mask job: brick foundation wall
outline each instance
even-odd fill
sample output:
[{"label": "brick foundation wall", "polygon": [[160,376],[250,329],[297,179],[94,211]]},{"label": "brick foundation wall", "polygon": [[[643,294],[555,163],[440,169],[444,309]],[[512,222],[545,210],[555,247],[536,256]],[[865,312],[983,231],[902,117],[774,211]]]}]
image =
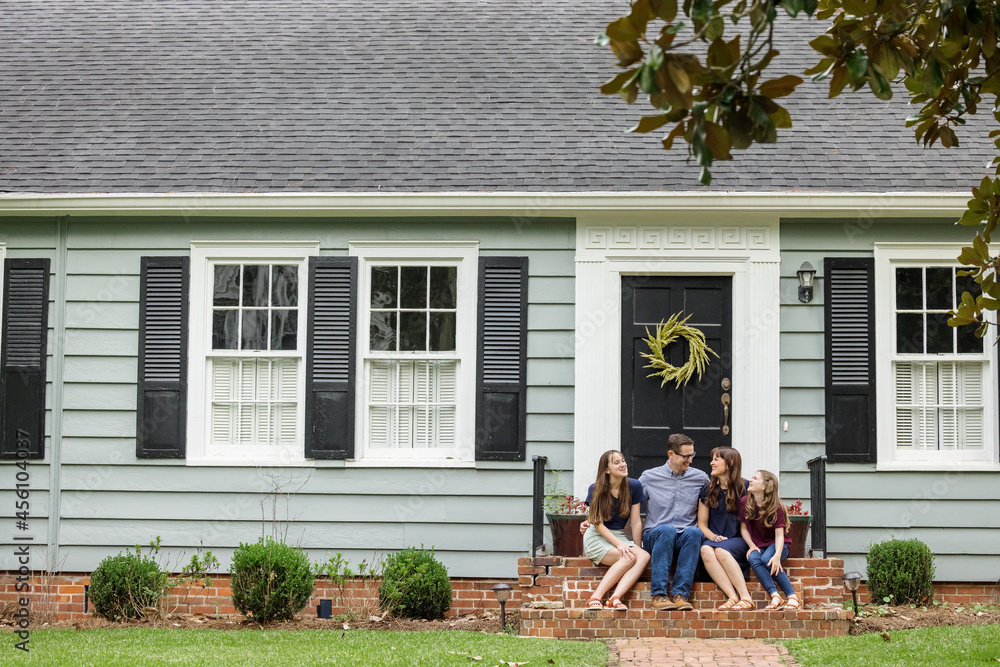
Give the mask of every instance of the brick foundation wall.
[{"label": "brick foundation wall", "polygon": [[[1000,584],[994,583],[959,582],[934,582],[934,600],[951,605],[981,604],[988,605],[1000,605]],[[867,585],[862,582],[858,591],[858,604],[871,602],[871,597]],[[852,600],[850,592],[845,592],[843,600],[848,601]]]},{"label": "brick foundation wall", "polygon": [[[84,611],[85,586],[90,584],[90,575],[82,573],[64,573],[57,575],[33,575],[29,581],[30,589],[26,592],[17,592],[17,573],[5,572],[0,574],[0,605],[18,605],[18,597],[28,597],[29,611],[36,618],[50,614],[57,620],[69,620],[86,617],[92,613],[92,607]],[[229,574],[211,576],[211,586],[178,587],[173,589],[162,606],[167,613],[221,616],[235,615],[236,611],[232,604]],[[491,588],[498,583],[506,583],[512,587],[511,596],[507,604],[507,610],[515,609],[521,605],[521,595],[515,579],[487,579],[453,578],[451,582],[453,591],[452,606],[445,615],[451,617],[500,610]],[[353,578],[345,581],[343,594],[326,580],[317,581],[313,596],[301,614],[314,616],[319,599],[334,599],[333,611],[335,615],[349,613],[378,612],[378,581]]]}]

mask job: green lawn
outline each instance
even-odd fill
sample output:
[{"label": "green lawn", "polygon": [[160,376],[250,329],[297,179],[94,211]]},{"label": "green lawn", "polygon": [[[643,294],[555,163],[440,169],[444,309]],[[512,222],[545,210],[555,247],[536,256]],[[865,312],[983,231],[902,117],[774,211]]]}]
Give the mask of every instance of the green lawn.
[{"label": "green lawn", "polygon": [[339,631],[323,630],[294,631],[154,629],[130,628],[77,631],[73,630],[36,630],[31,632],[29,654],[15,649],[16,636],[7,632],[0,635],[6,646],[0,646],[0,665],[64,665],[75,667],[86,665],[248,665],[273,667],[327,664],[331,665],[400,666],[479,665],[491,667],[507,662],[528,662],[533,666],[605,666],[608,654],[605,644],[599,641],[557,641],[458,631],[430,632]]},{"label": "green lawn", "polygon": [[852,667],[901,666],[940,666],[955,667],[997,665],[1000,658],[1000,625],[979,625],[894,631],[890,633],[890,642],[877,634],[819,639],[782,640],[793,658],[804,667],[848,666]]}]

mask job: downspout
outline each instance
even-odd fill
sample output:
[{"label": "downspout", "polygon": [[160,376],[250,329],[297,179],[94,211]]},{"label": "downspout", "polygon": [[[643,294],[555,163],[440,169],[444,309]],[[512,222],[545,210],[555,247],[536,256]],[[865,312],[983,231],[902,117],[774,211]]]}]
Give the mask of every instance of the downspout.
[{"label": "downspout", "polygon": [[68,235],[69,216],[63,216],[57,219],[57,246],[53,269],[54,274],[53,295],[53,336],[51,374],[51,424],[50,445],[48,449],[49,463],[49,510],[48,514],[47,561],[44,566],[49,573],[60,561],[61,481],[61,453],[63,413],[63,389],[65,354]]}]

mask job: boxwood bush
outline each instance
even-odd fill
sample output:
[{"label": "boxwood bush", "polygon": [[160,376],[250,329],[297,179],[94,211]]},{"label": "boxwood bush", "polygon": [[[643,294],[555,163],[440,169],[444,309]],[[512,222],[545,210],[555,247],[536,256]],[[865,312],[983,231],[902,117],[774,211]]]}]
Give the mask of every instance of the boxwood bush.
[{"label": "boxwood bush", "polygon": [[889,597],[892,604],[928,604],[933,600],[934,590],[932,584],[935,572],[933,555],[927,545],[918,539],[902,540],[894,539],[877,544],[870,544],[867,556],[868,587],[873,603],[882,604]]},{"label": "boxwood bush", "polygon": [[450,608],[452,597],[452,590],[447,570],[434,556],[433,550],[411,548],[387,556],[379,590],[379,599],[381,607],[399,617],[433,619],[441,617],[446,610]]},{"label": "boxwood bush", "polygon": [[291,620],[293,616],[304,608],[313,593],[315,578],[307,555],[300,549],[275,541],[269,537],[252,544],[242,544],[234,551],[231,568],[231,588],[234,607],[241,613],[257,622],[263,623],[281,620]]},{"label": "boxwood bush", "polygon": [[142,616],[144,607],[157,607],[168,577],[155,561],[135,553],[120,553],[119,555],[106,557],[92,573],[89,588],[89,599],[97,615],[113,620],[136,618]]}]

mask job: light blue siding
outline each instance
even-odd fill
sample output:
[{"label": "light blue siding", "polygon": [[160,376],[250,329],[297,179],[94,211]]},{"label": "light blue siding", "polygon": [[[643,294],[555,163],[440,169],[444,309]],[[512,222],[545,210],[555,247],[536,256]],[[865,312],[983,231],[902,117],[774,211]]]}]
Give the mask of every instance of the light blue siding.
[{"label": "light blue siding", "polygon": [[[516,576],[516,558],[529,552],[531,537],[531,456],[547,455],[554,466],[572,469],[575,221],[571,219],[483,218],[214,218],[181,215],[150,218],[70,217],[65,252],[65,304],[52,303],[52,309],[62,308],[66,336],[51,343],[64,353],[60,465],[59,534],[66,571],[89,571],[104,557],[161,536],[169,563],[201,546],[212,549],[226,565],[233,548],[270,531],[272,511],[260,508],[276,478],[300,487],[279,510],[279,519],[290,518],[288,541],[304,545],[317,560],[339,550],[354,562],[411,545],[434,546],[453,576]],[[483,462],[460,468],[390,468],[354,466],[332,461],[291,469],[186,465],[182,460],[136,459],[135,426],[140,257],[189,254],[192,240],[318,240],[323,255],[344,255],[353,240],[478,240],[481,255],[527,255],[529,259],[527,460],[523,462]],[[9,257],[59,256],[57,225],[53,219],[4,220],[0,233]],[[38,540],[44,541],[49,471],[47,462],[32,463]],[[5,548],[0,569],[11,569],[10,550]],[[0,509],[0,519],[11,516],[13,502]]]},{"label": "light blue siding", "polygon": [[[1000,523],[996,518],[1000,503],[1000,472],[877,472],[874,464],[827,464],[828,542],[830,554],[846,558],[848,569],[865,570],[864,556],[869,544],[893,537],[905,539],[913,537],[925,541],[936,555],[937,580],[996,581],[1000,576]],[[823,257],[871,257],[874,242],[971,242],[971,230],[955,226],[951,220],[904,220],[875,222],[863,216],[856,220],[784,220],[780,232],[782,249],[781,270],[781,419],[789,428],[780,434],[781,491],[785,500],[808,499],[810,490],[806,461],[825,452]],[[806,260],[817,269],[815,300],[808,305],[798,302],[796,270]]]}]

